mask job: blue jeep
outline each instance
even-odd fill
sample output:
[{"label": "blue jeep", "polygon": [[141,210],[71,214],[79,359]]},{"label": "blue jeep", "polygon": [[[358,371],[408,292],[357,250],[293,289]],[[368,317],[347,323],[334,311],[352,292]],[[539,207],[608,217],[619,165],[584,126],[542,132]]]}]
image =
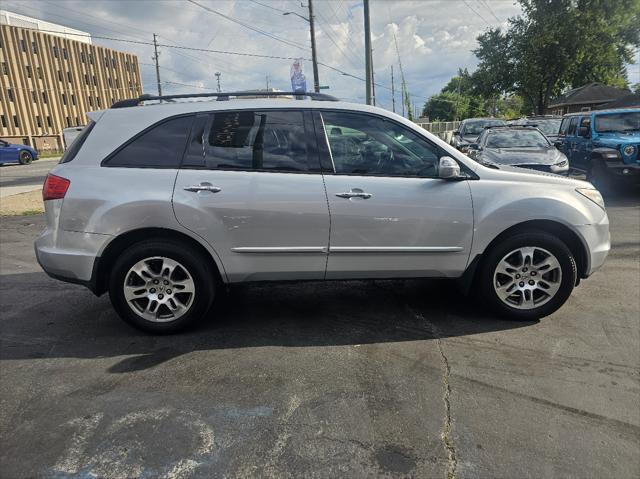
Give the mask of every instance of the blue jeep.
[{"label": "blue jeep", "polygon": [[567,114],[563,117],[556,146],[567,156],[572,167],[586,172],[587,178],[601,191],[613,190],[615,185],[626,178],[637,181],[640,177],[640,108],[627,108],[625,109],[591,111]]},{"label": "blue jeep", "polygon": [[0,139],[0,164],[9,163],[29,164],[34,160],[38,159],[38,152],[34,149],[27,145],[21,144],[12,144]]}]

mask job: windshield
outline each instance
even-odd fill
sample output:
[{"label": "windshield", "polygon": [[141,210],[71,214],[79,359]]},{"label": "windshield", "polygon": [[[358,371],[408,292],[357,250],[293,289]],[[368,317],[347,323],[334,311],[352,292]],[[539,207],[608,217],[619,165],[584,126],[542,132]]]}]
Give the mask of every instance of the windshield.
[{"label": "windshield", "polygon": [[537,130],[507,130],[509,131],[491,132],[488,136],[486,143],[486,148],[525,148],[530,147],[541,148],[545,148],[549,146],[548,140]]},{"label": "windshield", "polygon": [[595,115],[595,130],[598,132],[617,132],[640,131],[640,111],[636,112],[622,113],[617,114]]},{"label": "windshield", "polygon": [[474,121],[466,122],[463,127],[462,134],[464,136],[477,136],[483,131],[485,127],[490,126],[502,126],[507,124],[502,120],[476,120]]},{"label": "windshield", "polygon": [[558,135],[559,129],[561,123],[561,119],[546,119],[544,120],[535,120],[531,122],[536,124],[539,130],[540,130],[546,135]]}]

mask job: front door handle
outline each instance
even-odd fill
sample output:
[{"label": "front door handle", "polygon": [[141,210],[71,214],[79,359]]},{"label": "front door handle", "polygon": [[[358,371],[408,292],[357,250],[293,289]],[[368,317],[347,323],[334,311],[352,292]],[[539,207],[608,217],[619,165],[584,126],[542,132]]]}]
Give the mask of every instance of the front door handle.
[{"label": "front door handle", "polygon": [[214,186],[209,183],[205,182],[202,183],[198,185],[196,185],[189,186],[182,188],[186,191],[193,192],[199,192],[204,191],[214,193],[220,192],[221,188]]},{"label": "front door handle", "polygon": [[362,189],[358,188],[352,188],[350,192],[338,193],[336,195],[337,197],[349,199],[351,198],[355,198],[368,199],[372,197],[372,194],[364,192]]}]

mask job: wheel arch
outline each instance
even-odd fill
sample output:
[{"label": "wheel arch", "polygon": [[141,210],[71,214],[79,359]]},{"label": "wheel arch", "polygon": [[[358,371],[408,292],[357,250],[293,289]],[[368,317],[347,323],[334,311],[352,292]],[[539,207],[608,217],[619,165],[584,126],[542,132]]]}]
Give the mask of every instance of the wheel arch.
[{"label": "wheel arch", "polygon": [[130,246],[140,241],[152,239],[170,239],[182,243],[186,246],[194,249],[198,251],[209,261],[218,282],[222,283],[226,282],[226,278],[223,266],[218,261],[214,254],[200,242],[187,234],[175,230],[164,228],[141,228],[126,232],[116,237],[106,245],[100,256],[95,260],[91,283],[91,288],[95,294],[100,295],[107,291],[109,280],[110,267],[115,261],[118,256]]},{"label": "wheel arch", "polygon": [[577,283],[581,278],[585,278],[589,269],[589,258],[587,246],[577,233],[567,226],[557,221],[551,220],[529,220],[511,226],[501,232],[496,236],[492,240],[481,253],[477,254],[471,261],[462,278],[462,283],[465,290],[468,290],[471,286],[481,268],[482,262],[488,251],[506,238],[525,231],[542,231],[554,235],[564,242],[571,252],[576,262],[577,272]]}]

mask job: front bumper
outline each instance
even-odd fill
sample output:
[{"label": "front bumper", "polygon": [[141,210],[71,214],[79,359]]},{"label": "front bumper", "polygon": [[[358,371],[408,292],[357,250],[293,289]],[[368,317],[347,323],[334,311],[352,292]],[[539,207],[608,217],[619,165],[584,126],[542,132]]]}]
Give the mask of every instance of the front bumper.
[{"label": "front bumper", "polygon": [[601,220],[597,223],[586,225],[580,225],[576,227],[583,240],[586,244],[587,250],[587,262],[584,273],[584,277],[588,277],[601,267],[609,253],[610,249],[610,236],[608,216],[605,214]]},{"label": "front bumper", "polygon": [[605,161],[604,163],[610,172],[618,176],[627,177],[636,177],[640,175],[640,164],[637,163],[633,164],[624,163],[623,161]]},{"label": "front bumper", "polygon": [[45,272],[51,277],[68,282],[82,284],[93,290],[92,285],[95,281],[94,266],[103,248],[110,239],[111,235],[66,231],[46,228],[36,240],[34,245],[37,261]]}]

